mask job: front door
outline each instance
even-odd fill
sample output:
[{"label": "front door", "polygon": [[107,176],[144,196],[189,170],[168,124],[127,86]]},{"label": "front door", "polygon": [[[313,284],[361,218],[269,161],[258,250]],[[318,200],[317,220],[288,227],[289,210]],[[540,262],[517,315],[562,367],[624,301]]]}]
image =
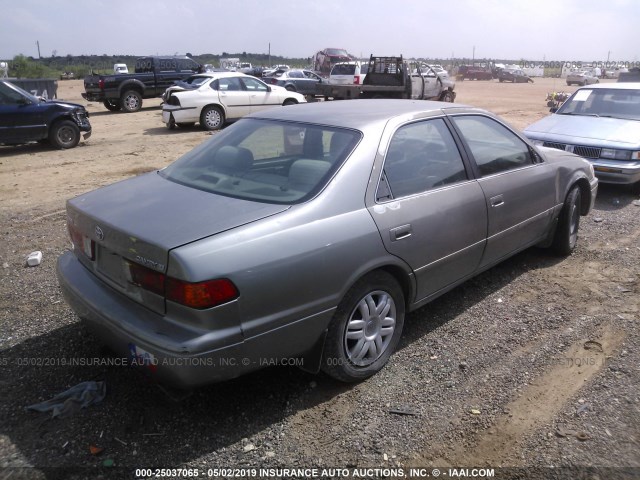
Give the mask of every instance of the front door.
[{"label": "front door", "polygon": [[459,131],[478,168],[479,183],[485,195],[488,214],[488,232],[487,245],[481,266],[486,266],[494,264],[513,253],[542,240],[548,231],[555,205],[555,185],[554,170],[547,164],[521,139],[513,132],[492,118],[480,115],[462,115],[450,117]]}]

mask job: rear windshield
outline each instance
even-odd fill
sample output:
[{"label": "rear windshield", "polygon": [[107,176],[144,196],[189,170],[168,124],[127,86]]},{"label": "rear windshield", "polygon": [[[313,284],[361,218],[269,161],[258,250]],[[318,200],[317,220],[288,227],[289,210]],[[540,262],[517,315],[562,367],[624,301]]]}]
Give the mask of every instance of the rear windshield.
[{"label": "rear windshield", "polygon": [[226,196],[275,204],[293,204],[302,202],[312,197],[322,189],[354,148],[361,136],[358,131],[307,124],[254,119],[242,119],[188,153],[159,173],[167,179],[197,189]]},{"label": "rear windshield", "polygon": [[355,75],[355,73],[356,65],[348,64],[345,64],[341,65],[335,65],[332,70],[330,75]]}]

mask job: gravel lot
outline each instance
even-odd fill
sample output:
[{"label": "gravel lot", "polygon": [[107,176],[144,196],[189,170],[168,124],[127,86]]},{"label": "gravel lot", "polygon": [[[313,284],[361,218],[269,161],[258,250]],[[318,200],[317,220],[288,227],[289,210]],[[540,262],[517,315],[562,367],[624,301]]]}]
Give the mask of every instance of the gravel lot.
[{"label": "gravel lot", "polygon": [[[439,468],[454,477],[448,467],[511,467],[496,471],[497,478],[640,478],[640,339],[638,328],[640,305],[640,200],[630,189],[601,185],[594,212],[582,219],[579,246],[571,257],[562,260],[536,248],[525,251],[408,316],[401,346],[382,373],[358,385],[341,385],[324,376],[312,376],[292,367],[276,367],[184,395],[163,391],[132,369],[101,364],[103,350],[62,300],[55,275],[55,258],[68,247],[63,200],[122,178],[163,166],[208,137],[198,128],[168,132],[160,121],[159,100],[149,100],[137,114],[110,114],[99,104],[88,105],[95,134],[78,148],[63,152],[37,146],[0,147],[0,478],[140,478],[135,468],[198,468],[201,473],[218,468],[349,468],[391,468]],[[466,81],[457,84],[458,101],[491,109],[520,129],[546,114],[545,92],[565,88],[559,80],[542,79],[532,85]],[[109,391],[104,401],[64,419],[51,419],[49,415],[25,411],[25,406],[52,398],[56,394],[86,380],[105,380]],[[59,97],[81,102],[82,81],[60,82]],[[25,257],[33,250],[43,251],[42,265],[25,269]],[[94,365],[61,365],[62,359],[86,359]],[[90,445],[105,449],[93,456]],[[364,471],[367,479],[380,472]]]}]

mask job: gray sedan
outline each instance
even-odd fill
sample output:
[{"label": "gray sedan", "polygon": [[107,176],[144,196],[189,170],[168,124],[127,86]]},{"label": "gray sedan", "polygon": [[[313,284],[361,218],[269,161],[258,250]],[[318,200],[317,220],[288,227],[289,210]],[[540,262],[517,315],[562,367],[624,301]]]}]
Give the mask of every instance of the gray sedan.
[{"label": "gray sedan", "polygon": [[162,170],[129,179],[74,198],[67,203],[67,217],[73,248],[58,259],[58,278],[67,301],[102,341],[162,382],[185,388],[227,379],[271,365],[294,364],[314,373],[321,370],[344,382],[360,381],[383,368],[400,340],[406,312],[415,310],[476,274],[533,245],[548,246],[561,255],[569,255],[576,246],[580,216],[588,214],[596,197],[597,181],[588,162],[571,153],[532,146],[527,140],[488,112],[455,104],[400,100],[362,100],[353,102],[322,102],[260,112],[241,119]]}]

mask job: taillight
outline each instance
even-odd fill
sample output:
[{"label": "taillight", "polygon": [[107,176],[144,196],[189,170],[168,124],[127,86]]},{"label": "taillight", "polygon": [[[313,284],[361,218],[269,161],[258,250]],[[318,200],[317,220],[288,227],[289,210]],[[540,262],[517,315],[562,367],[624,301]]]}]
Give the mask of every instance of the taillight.
[{"label": "taillight", "polygon": [[129,269],[131,276],[131,283],[151,292],[161,296],[164,296],[165,275],[161,273],[134,263],[129,263]]},{"label": "taillight", "polygon": [[95,242],[88,237],[84,235],[73,227],[69,222],[67,225],[71,240],[75,251],[84,253],[83,254],[91,260],[95,260]]},{"label": "taillight", "polygon": [[238,297],[238,292],[234,284],[229,279],[218,279],[195,283],[189,283],[179,280],[167,277],[166,282],[166,298],[189,307],[199,309],[209,308],[215,306],[231,301]]},{"label": "taillight", "polygon": [[170,277],[158,272],[134,263],[130,263],[129,268],[131,275],[131,282],[136,285],[155,294],[163,296],[168,300],[196,309],[204,309],[220,305],[236,299],[240,294],[234,284],[229,279],[216,279],[203,282],[191,283]]},{"label": "taillight", "polygon": [[360,84],[360,77],[359,75],[355,75],[354,78],[354,84],[356,85]]},{"label": "taillight", "polygon": [[102,90],[104,89],[105,85],[104,79],[99,79],[98,82],[98,87]]}]

